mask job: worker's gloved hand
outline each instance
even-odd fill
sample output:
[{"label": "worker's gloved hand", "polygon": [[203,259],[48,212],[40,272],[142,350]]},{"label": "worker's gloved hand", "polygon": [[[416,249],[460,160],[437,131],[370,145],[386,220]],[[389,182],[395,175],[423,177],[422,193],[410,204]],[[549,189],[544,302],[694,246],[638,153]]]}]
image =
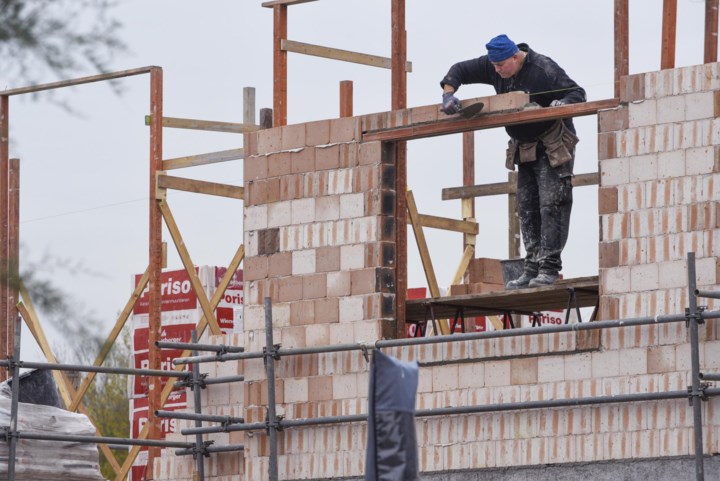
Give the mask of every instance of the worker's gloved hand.
[{"label": "worker's gloved hand", "polygon": [[444,92],[442,98],[442,104],[441,111],[448,115],[457,114],[461,109],[461,104],[458,98],[454,96],[454,92]]},{"label": "worker's gloved hand", "polygon": [[563,100],[552,100],[550,104],[551,107],[557,106],[566,105],[566,102]]}]

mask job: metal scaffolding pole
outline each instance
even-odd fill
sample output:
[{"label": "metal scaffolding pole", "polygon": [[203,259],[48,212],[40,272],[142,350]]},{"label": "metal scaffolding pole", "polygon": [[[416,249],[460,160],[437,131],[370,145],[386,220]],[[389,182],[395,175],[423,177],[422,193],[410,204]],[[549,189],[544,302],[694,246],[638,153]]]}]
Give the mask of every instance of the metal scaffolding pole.
[{"label": "metal scaffolding pole", "polygon": [[[46,363],[17,361],[18,367],[20,368],[77,372],[92,372],[116,374],[125,374],[164,377],[186,378],[191,376],[191,373],[187,372],[144,369],[127,368],[96,366],[90,366],[70,364],[64,364]],[[16,361],[0,360],[0,367],[9,367]]]},{"label": "metal scaffolding pole", "polygon": [[216,422],[226,424],[244,423],[244,418],[227,416],[207,415],[196,413],[191,413],[168,411],[158,410],[156,412],[156,416],[163,418],[190,420],[209,422]]},{"label": "metal scaffolding pole", "polygon": [[215,345],[207,344],[174,342],[156,341],[155,344],[158,348],[165,349],[176,349],[196,351],[205,351],[223,353],[229,353],[244,352],[244,348],[239,346]]},{"label": "metal scaffolding pole", "polygon": [[[200,365],[194,364],[192,367],[192,383],[191,388],[193,392],[193,396],[195,413],[195,427],[202,427],[202,420],[197,417],[202,415],[202,403],[200,389],[201,380],[199,370]],[[195,453],[194,458],[196,462],[196,472],[197,478],[193,476],[194,479],[199,479],[199,481],[204,481],[204,444],[202,434],[196,434]],[[198,342],[197,331],[193,330],[191,334],[192,343],[194,344]],[[192,351],[193,355],[197,355],[198,351],[195,349]]]},{"label": "metal scaffolding pole", "polygon": [[688,289],[689,307],[686,311],[687,320],[690,333],[692,384],[689,388],[693,410],[695,454],[696,481],[704,481],[703,443],[702,434],[702,410],[701,401],[705,399],[706,393],[704,387],[700,383],[699,344],[699,324],[703,322],[701,317],[702,309],[698,308],[695,294],[696,290],[696,274],[695,253],[690,251],[687,255]]},{"label": "metal scaffolding pole", "polygon": [[[359,350],[364,351],[383,348],[465,341],[534,335],[574,332],[647,325],[661,324],[686,321],[686,316],[682,314],[650,316],[616,320],[597,321],[584,323],[522,328],[498,331],[491,331],[472,333],[455,334],[422,338],[413,338],[390,340],[379,340],[374,343],[361,343],[309,348],[275,349],[273,354],[278,357],[295,355],[314,354]],[[235,353],[216,356],[204,356],[177,358],[172,362],[176,365],[196,363],[217,362],[245,359],[257,359],[265,357],[266,353],[254,352]],[[720,311],[709,311],[697,314],[703,320],[720,318]]]},{"label": "metal scaffolding pole", "polygon": [[268,382],[268,411],[267,415],[268,419],[267,430],[268,428],[270,458],[269,461],[269,481],[278,481],[278,469],[277,458],[278,454],[277,445],[277,430],[279,426],[276,415],[275,396],[275,377],[274,362],[277,357],[275,353],[277,349],[273,342],[272,307],[270,296],[264,299],[265,316],[266,346],[264,356]]}]

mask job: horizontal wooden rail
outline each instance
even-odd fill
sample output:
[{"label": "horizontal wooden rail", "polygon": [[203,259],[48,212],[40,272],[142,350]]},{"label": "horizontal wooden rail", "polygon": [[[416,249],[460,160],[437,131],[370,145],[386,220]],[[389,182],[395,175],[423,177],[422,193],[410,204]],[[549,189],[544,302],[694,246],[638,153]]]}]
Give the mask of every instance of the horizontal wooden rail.
[{"label": "horizontal wooden rail", "polygon": [[126,77],[150,73],[152,69],[161,67],[148,66],[139,68],[79,78],[32,86],[25,87],[2,91],[0,91],[0,95],[5,95],[9,96],[18,95],[73,86],[84,84],[116,79]]},{"label": "horizontal wooden rail", "polygon": [[[236,123],[204,120],[166,117],[162,117],[162,127],[221,132],[230,133],[247,133],[259,130],[260,126],[253,124]],[[152,117],[148,114],[145,118],[145,124],[149,126]]]},{"label": "horizontal wooden rail", "polygon": [[244,149],[240,148],[238,149],[234,149],[209,153],[176,158],[163,160],[162,166],[162,170],[170,170],[195,166],[204,165],[228,161],[236,160],[244,158]]},{"label": "horizontal wooden rail", "polygon": [[286,6],[305,3],[317,1],[318,0],[273,0],[271,1],[263,2],[261,7],[272,8],[275,6],[279,6],[286,5]]},{"label": "horizontal wooden rail", "polygon": [[597,114],[599,110],[611,109],[619,106],[619,98],[603,100],[545,108],[536,108],[519,111],[482,115],[470,119],[454,118],[450,120],[393,128],[367,131],[363,133],[362,142],[375,141],[405,141],[443,135],[535,122],[540,121]]},{"label": "horizontal wooden rail", "polygon": [[[392,59],[390,58],[354,52],[350,51],[314,45],[283,39],[281,41],[281,50],[289,52],[297,53],[353,63],[366,65],[388,69],[392,69]],[[412,62],[406,62],[406,72],[412,72]]]},{"label": "horizontal wooden rail", "polygon": [[[471,221],[459,220],[448,218],[422,214],[418,214],[418,221],[422,227],[432,228],[475,235],[479,234],[479,227],[477,222]],[[410,219],[408,216],[407,221],[408,226],[412,224]]]},{"label": "horizontal wooden rail", "polygon": [[165,189],[170,189],[183,191],[202,194],[218,196],[243,200],[244,198],[244,188],[231,185],[184,178],[165,175],[158,175],[158,188]]},{"label": "horizontal wooden rail", "polygon": [[[471,198],[488,196],[512,194],[516,194],[516,184],[513,182],[502,182],[498,183],[448,188],[442,189],[442,200],[447,200]],[[579,174],[573,177],[572,181],[573,187],[578,187],[599,184],[599,173],[589,173]]]}]

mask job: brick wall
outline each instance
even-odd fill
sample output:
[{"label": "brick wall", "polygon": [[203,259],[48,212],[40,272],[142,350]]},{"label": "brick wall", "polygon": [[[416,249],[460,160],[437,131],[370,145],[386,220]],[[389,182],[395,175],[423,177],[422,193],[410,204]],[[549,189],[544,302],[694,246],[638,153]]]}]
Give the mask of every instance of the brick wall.
[{"label": "brick wall", "polygon": [[[263,298],[273,298],[274,341],[286,348],[369,341],[384,337],[394,326],[394,180],[393,159],[380,143],[360,143],[361,131],[440,120],[437,105],[354,118],[322,121],[268,130],[246,136],[245,185],[248,196],[245,207],[245,350],[260,351],[265,343]],[[716,120],[719,105],[720,67],[713,64],[630,76],[623,80],[621,107],[598,115],[600,246],[600,316],[603,320],[682,312],[687,304],[686,252],[696,251],[699,288],[717,288],[720,243],[719,172],[720,121]],[[682,390],[690,384],[690,345],[684,322],[590,333],[533,336],[389,349],[390,356],[421,362],[418,409]],[[693,454],[692,412],[685,399],[678,400],[425,418],[417,420],[420,468],[425,473],[574,463],[617,462],[639,458],[675,458]],[[287,357],[276,362],[278,411],[288,419],[366,413],[368,364],[360,351]],[[279,433],[279,479],[351,478],[363,476],[366,428],[362,424],[290,429]],[[247,422],[265,421],[267,381],[262,360],[247,360],[242,367],[245,378],[242,409]],[[269,450],[264,432],[245,437],[243,475],[226,479],[266,479]],[[720,371],[720,336],[713,322],[701,327],[700,363],[704,372]],[[704,452],[720,453],[720,404],[714,398],[703,404]],[[514,94],[484,98],[488,111],[521,107],[528,96]]]}]

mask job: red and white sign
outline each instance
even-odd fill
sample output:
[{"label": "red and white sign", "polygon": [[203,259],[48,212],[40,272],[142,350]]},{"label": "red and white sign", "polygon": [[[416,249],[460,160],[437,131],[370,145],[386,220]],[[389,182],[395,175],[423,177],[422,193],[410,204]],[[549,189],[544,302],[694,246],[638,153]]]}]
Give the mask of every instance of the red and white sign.
[{"label": "red and white sign", "polygon": [[[197,298],[194,291],[187,271],[182,270],[163,272],[161,276],[161,311],[164,312],[182,310],[195,309],[198,305]],[[149,313],[149,283],[135,304],[133,311],[134,315]],[[142,275],[136,275],[134,281],[136,287]]]},{"label": "red and white sign", "polygon": [[[149,403],[148,398],[139,398],[130,400],[131,424],[131,428],[132,438],[136,439],[148,420],[148,407]],[[146,479],[152,477],[152,472],[146,477],[147,459],[147,447],[142,447],[131,468],[131,481],[141,481]],[[171,393],[162,410],[170,411],[183,410],[187,408],[186,393],[184,391]],[[178,419],[160,418],[161,432],[160,439],[165,439],[167,434],[176,432]]]}]

